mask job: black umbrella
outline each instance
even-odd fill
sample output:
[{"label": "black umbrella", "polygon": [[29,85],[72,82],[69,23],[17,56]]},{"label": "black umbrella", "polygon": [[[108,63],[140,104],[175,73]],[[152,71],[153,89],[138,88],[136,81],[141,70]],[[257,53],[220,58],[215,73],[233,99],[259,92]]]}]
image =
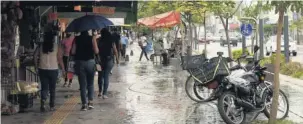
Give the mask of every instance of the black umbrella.
[{"label": "black umbrella", "polygon": [[102,16],[96,15],[87,15],[76,19],[71,22],[66,29],[66,32],[80,32],[89,30],[93,29],[98,30],[96,29],[101,29],[113,24],[110,20]]}]

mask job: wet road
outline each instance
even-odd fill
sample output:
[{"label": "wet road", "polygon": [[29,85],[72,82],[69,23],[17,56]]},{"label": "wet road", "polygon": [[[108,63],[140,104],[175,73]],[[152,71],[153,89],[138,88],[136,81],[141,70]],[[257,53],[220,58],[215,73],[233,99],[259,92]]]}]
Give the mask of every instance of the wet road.
[{"label": "wet road", "polygon": [[[209,44],[207,44],[208,54],[209,57],[213,57],[217,56],[217,52],[219,52],[219,51],[224,53],[223,56],[227,57],[228,55],[228,49],[227,45],[226,45],[222,47],[219,42],[213,42]],[[292,56],[291,54],[290,59],[295,62],[299,62],[303,64],[303,45],[297,45],[297,56]],[[242,49],[242,44],[240,41],[237,46],[231,46],[231,49],[234,50]],[[204,48],[204,44],[199,44],[199,48],[198,51],[202,51]],[[248,46],[252,45],[251,44],[250,42],[246,42],[250,44],[245,44]],[[251,50],[251,47],[248,47],[249,51]],[[266,58],[265,52],[264,55]]]}]

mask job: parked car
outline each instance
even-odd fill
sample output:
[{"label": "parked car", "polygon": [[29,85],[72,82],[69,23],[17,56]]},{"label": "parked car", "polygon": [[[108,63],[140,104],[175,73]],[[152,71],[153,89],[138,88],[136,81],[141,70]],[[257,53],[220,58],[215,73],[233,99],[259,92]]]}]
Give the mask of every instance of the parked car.
[{"label": "parked car", "polygon": [[220,39],[220,36],[211,36],[207,39],[210,39],[208,40],[212,42],[216,42],[220,41],[221,37]]},{"label": "parked car", "polygon": [[[241,39],[237,37],[230,36],[229,39],[231,45],[236,46],[238,45],[238,41],[239,43]],[[221,41],[220,45],[223,46],[228,44],[228,43],[225,36],[223,37],[222,35],[220,41]]]},{"label": "parked car", "polygon": [[[267,57],[268,56],[271,54],[276,52],[277,48],[276,49],[277,43],[276,45],[277,41],[276,43],[277,37],[277,35],[273,36],[272,36],[268,38],[268,42],[267,40],[265,47]],[[289,38],[289,48],[290,54],[293,54],[291,55],[296,56],[297,54],[297,47],[296,42],[298,41],[293,40],[290,36]],[[281,39],[281,52],[284,52],[284,37],[282,34]]]},{"label": "parked car", "polygon": [[205,43],[210,44],[210,41],[207,37],[205,41],[205,39],[204,36],[202,39],[201,37],[198,41],[201,43]]}]

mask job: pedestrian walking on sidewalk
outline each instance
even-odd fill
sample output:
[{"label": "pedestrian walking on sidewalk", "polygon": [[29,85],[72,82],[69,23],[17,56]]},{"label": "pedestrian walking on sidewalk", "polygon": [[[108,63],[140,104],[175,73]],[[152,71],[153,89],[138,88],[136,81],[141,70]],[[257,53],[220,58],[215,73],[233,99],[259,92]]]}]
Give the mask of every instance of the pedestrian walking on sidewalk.
[{"label": "pedestrian walking on sidewalk", "polygon": [[116,28],[114,28],[113,31],[112,35],[112,39],[114,42],[118,53],[116,57],[120,59],[120,54],[122,46],[121,41],[121,36],[118,32]]},{"label": "pedestrian walking on sidewalk", "polygon": [[[62,46],[64,50],[63,59],[64,64],[65,68],[65,70],[68,70],[68,64],[70,51],[75,37],[73,36],[69,33],[67,33],[66,38],[62,40]],[[68,87],[70,87],[72,83],[72,77],[69,79],[67,74],[65,74],[65,81],[63,85],[64,88],[67,84],[68,82]]]},{"label": "pedestrian walking on sidewalk", "polygon": [[143,54],[144,54],[147,60],[149,60],[146,49],[147,42],[146,33],[142,33],[144,34],[140,37],[139,42],[139,46],[141,49],[142,50],[141,53],[139,60],[140,61],[141,61]]},{"label": "pedestrian walking on sidewalk", "polygon": [[123,34],[121,38],[122,47],[121,51],[121,55],[125,60],[126,56],[126,50],[128,43],[128,37],[127,37]]},{"label": "pedestrian walking on sidewalk", "polygon": [[78,76],[78,79],[80,87],[80,92],[82,104],[81,110],[85,111],[88,109],[94,109],[93,105],[94,89],[95,63],[94,55],[99,53],[99,50],[97,45],[96,36],[90,36],[88,32],[89,31],[82,31],[80,35],[75,37],[75,41],[72,47],[72,52],[75,56],[76,66],[76,72]]},{"label": "pedestrian walking on sidewalk", "polygon": [[43,112],[46,110],[45,105],[48,95],[50,96],[49,107],[50,105],[50,110],[53,111],[55,107],[55,95],[56,83],[57,81],[59,68],[58,65],[60,65],[62,70],[62,73],[65,73],[65,70],[62,58],[63,56],[63,52],[61,47],[54,37],[56,35],[55,32],[51,31],[51,29],[47,29],[45,30],[50,30],[44,33],[44,41],[40,47],[38,48],[39,50],[39,54],[40,60],[34,60],[37,65],[39,62],[38,71],[41,84],[41,102],[40,111]]},{"label": "pedestrian walking on sidewalk", "polygon": [[104,99],[108,98],[107,93],[108,88],[109,84],[109,76],[112,69],[114,65],[114,56],[116,56],[116,61],[118,65],[119,63],[119,61],[117,48],[115,42],[115,38],[114,40],[111,34],[106,27],[101,30],[101,37],[99,41],[98,42],[98,46],[100,50],[99,54],[101,61],[102,72],[98,72],[98,80],[99,92],[98,97],[103,97]]}]

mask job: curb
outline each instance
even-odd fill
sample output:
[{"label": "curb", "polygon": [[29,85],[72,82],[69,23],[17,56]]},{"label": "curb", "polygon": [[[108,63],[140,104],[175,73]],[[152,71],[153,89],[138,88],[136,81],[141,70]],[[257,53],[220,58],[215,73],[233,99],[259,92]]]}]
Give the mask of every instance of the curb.
[{"label": "curb", "polygon": [[[280,73],[279,76],[280,80],[280,84],[282,80],[285,84],[290,83],[298,86],[303,87],[303,80],[291,77],[291,76],[284,75]],[[265,72],[269,74],[274,75],[274,73],[266,71]],[[286,82],[288,83],[285,83]]]}]

